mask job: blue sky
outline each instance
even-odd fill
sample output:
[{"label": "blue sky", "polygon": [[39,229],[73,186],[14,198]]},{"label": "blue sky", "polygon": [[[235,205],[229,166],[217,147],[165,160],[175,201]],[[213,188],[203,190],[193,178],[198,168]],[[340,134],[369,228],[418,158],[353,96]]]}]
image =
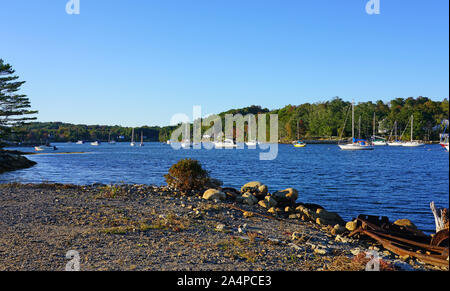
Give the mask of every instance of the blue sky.
[{"label": "blue sky", "polygon": [[204,115],[255,104],[274,109],[289,104],[324,101],[336,96],[349,100],[364,101],[381,99],[386,101],[396,97],[427,96],[437,101],[449,96],[449,0],[380,0],[381,10],[379,15],[368,15],[365,10],[366,0],[121,0],[80,0],[81,15],[68,15],[64,9],[68,0],[0,0],[0,15],[3,25],[0,47],[0,58],[13,65],[18,75],[27,82],[23,91],[29,96],[34,108],[40,111],[39,121],[60,121],[76,123],[136,126],[147,125],[167,125],[174,113],[192,114],[192,105],[202,105]]}]

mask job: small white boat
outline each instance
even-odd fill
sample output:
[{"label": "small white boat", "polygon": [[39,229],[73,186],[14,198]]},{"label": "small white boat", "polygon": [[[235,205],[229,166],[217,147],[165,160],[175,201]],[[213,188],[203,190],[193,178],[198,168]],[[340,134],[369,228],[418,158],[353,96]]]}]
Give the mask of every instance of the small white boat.
[{"label": "small white boat", "polygon": [[441,145],[445,150],[446,148],[447,153],[449,150],[449,143],[448,142],[445,144],[441,144]]},{"label": "small white boat", "polygon": [[186,140],[181,142],[181,147],[185,149],[190,148],[191,144],[190,140]]},{"label": "small white boat", "polygon": [[440,145],[447,151],[449,151],[449,135],[444,133],[445,134],[441,134],[440,139]]},{"label": "small white boat", "polygon": [[244,144],[248,147],[256,147],[257,145],[257,141],[249,141]]},{"label": "small white boat", "polygon": [[229,139],[225,139],[225,141],[223,142],[216,142],[214,143],[215,147],[219,149],[224,148],[235,148],[238,146],[232,141],[234,140]]},{"label": "small white boat", "polygon": [[418,141],[414,141],[413,138],[413,131],[414,117],[412,114],[411,119],[411,140],[409,142],[405,142],[401,145],[404,147],[417,147],[424,146],[424,143],[422,143]]},{"label": "small white boat", "polygon": [[80,140],[81,141],[77,141],[76,144],[79,145],[83,145],[84,143],[84,141]]},{"label": "small white boat", "polygon": [[111,145],[115,145],[116,143],[116,141],[111,139],[111,131],[109,134],[108,143]]},{"label": "small white boat", "polygon": [[93,141],[95,142],[91,142],[91,146],[99,146],[100,144],[100,142],[98,141]]},{"label": "small white boat", "polygon": [[45,148],[41,146],[38,146],[34,147],[35,151],[45,151]]}]

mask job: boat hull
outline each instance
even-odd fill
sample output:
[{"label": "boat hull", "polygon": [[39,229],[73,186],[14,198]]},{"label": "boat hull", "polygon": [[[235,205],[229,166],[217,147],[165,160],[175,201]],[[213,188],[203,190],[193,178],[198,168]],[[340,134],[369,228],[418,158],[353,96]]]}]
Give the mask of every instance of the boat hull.
[{"label": "boat hull", "polygon": [[339,145],[339,146],[341,150],[356,151],[371,150],[375,149],[371,146],[366,146],[358,144],[348,144],[344,145]]},{"label": "boat hull", "polygon": [[405,147],[419,147],[424,146],[424,144],[417,142],[405,142],[407,143],[403,143],[402,146]]},{"label": "boat hull", "polygon": [[386,142],[382,141],[374,141],[373,144],[375,146],[385,146],[388,144]]}]

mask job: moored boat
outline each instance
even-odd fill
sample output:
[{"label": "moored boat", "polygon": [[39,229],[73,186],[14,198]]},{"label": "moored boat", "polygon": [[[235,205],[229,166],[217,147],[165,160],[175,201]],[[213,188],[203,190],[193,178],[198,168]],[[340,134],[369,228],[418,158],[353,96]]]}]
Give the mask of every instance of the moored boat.
[{"label": "moored boat", "polygon": [[[366,141],[362,139],[356,139],[355,136],[354,115],[354,102],[352,102],[352,142],[347,144],[338,144],[341,150],[357,151],[366,150],[372,150],[375,148],[371,145]],[[342,136],[345,126],[345,123],[341,135]],[[361,117],[360,119],[360,125],[361,123]],[[341,137],[340,138],[339,140],[341,140]],[[361,130],[358,131],[361,132]]]},{"label": "moored boat", "polygon": [[410,132],[411,140],[409,142],[405,142],[401,145],[404,147],[419,147],[424,146],[424,143],[417,141],[413,140],[413,135],[414,131],[413,130],[414,121],[414,117],[412,114],[411,119],[411,134]]}]

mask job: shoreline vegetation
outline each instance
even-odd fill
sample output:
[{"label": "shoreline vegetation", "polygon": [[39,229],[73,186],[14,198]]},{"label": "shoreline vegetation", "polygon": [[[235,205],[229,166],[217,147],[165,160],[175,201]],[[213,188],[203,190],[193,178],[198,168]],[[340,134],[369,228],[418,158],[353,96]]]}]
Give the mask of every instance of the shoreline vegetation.
[{"label": "shoreline vegetation", "polygon": [[[449,118],[449,104],[447,98],[437,102],[422,96],[415,98],[396,98],[386,103],[380,100],[375,102],[360,102],[355,107],[355,115],[361,117],[361,136],[367,138],[373,135],[373,119],[375,114],[377,134],[388,137],[396,123],[399,133],[403,133],[403,139],[408,140],[410,136],[409,119],[414,114],[414,137],[426,141],[439,141],[439,135],[442,131],[442,121]],[[346,115],[352,103],[336,97],[329,101],[296,105],[288,105],[280,109],[271,110],[255,105],[238,109],[232,109],[218,114],[224,127],[225,115],[229,114],[246,116],[248,114],[256,115],[261,114],[277,114],[279,123],[279,143],[289,143],[296,140],[299,135],[302,139],[318,142],[337,142],[341,133]],[[81,125],[59,122],[33,122],[11,128],[11,134],[2,138],[11,142],[34,146],[52,142],[98,141],[105,142],[111,140],[130,142],[133,128],[116,125],[112,126],[104,125]],[[135,128],[136,133],[142,132],[145,142],[165,142],[170,139],[172,132],[179,126],[144,126]],[[343,132],[343,139],[351,137],[351,125],[347,124]],[[209,127],[202,127],[203,132]]]},{"label": "shoreline vegetation", "polygon": [[[278,201],[291,201],[299,195],[295,188],[268,194],[266,185],[256,182],[252,182],[243,186],[241,190],[219,187],[189,195],[166,186],[130,185],[94,185],[84,186],[53,184],[0,184],[0,223],[5,226],[0,229],[0,244],[2,251],[0,270],[63,270],[67,262],[64,255],[70,250],[79,251],[81,258],[81,270],[117,270],[238,271],[301,270],[358,271],[365,270],[367,264],[366,251],[377,251],[381,258],[380,264],[381,270],[444,270],[408,257],[400,257],[384,249],[373,241],[359,237],[347,237],[353,223],[345,223],[338,215],[327,211],[318,205],[298,203],[285,207],[274,207]],[[256,202],[253,197],[258,194],[266,193],[273,197]]]},{"label": "shoreline vegetation", "polygon": [[[111,270],[232,271],[251,270],[255,271],[300,270],[358,271],[365,270],[371,258],[367,252],[376,252],[380,259],[380,269],[385,271],[404,270],[449,270],[425,264],[414,257],[397,255],[385,249],[377,243],[355,232],[358,227],[358,220],[344,221],[339,214],[328,211],[318,204],[298,202],[302,197],[298,190],[291,188],[269,192],[269,186],[257,181],[247,183],[239,189],[224,187],[222,182],[209,176],[198,161],[184,158],[171,167],[165,177],[167,186],[117,184],[113,185],[94,184],[85,186],[65,184],[0,184],[0,222],[4,227],[0,228],[0,270],[63,270],[65,254],[69,251],[80,252],[82,270]],[[413,233],[424,235],[409,219],[402,219],[393,223]]]}]

